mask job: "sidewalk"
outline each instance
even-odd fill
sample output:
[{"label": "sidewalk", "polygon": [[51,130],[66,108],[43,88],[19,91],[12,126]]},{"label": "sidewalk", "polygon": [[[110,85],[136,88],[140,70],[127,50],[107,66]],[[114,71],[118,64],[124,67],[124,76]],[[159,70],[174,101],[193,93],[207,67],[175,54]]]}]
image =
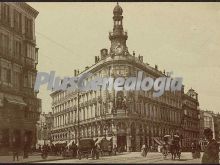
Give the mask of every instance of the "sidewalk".
[{"label": "sidewalk", "polygon": [[13,161],[13,156],[0,156],[0,163],[23,163],[38,162],[45,161],[56,160],[60,160],[65,159],[61,156],[48,156],[46,160],[45,158],[45,160],[41,158],[41,155],[30,155],[32,156],[27,157],[29,158],[23,159],[23,156],[19,156],[19,161],[15,160],[17,161]]},{"label": "sidewalk", "polygon": [[[19,156],[19,161],[13,161],[13,157],[12,155],[10,156],[0,156],[0,163],[27,163],[40,162],[49,161],[62,160],[66,159],[64,160],[70,159],[68,160],[73,159],[74,161],[74,159],[70,157],[71,158],[65,158],[61,156],[48,156],[47,159],[43,159],[42,160],[41,155],[30,155],[28,158],[24,159],[23,160],[23,156]],[[124,156],[129,155],[129,152],[124,152],[122,153],[117,153],[117,155],[122,155]],[[104,156],[101,157],[110,157],[112,156],[107,156],[108,155]]]}]

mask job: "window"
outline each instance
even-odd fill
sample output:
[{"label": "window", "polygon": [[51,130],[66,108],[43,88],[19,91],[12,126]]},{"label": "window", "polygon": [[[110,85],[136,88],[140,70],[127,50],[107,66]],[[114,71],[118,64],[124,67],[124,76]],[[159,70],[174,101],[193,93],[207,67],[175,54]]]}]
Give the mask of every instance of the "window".
[{"label": "window", "polygon": [[5,24],[9,25],[10,21],[9,5],[8,5],[4,3],[1,5],[1,21]]},{"label": "window", "polygon": [[18,72],[14,72],[14,87],[19,89],[20,87],[20,73]]},{"label": "window", "polygon": [[11,83],[11,70],[6,68],[2,68],[2,73],[3,81],[9,83]]},{"label": "window", "polygon": [[28,87],[28,77],[26,73],[24,75],[24,87]]},{"label": "window", "polygon": [[26,37],[30,38],[31,40],[33,37],[33,21],[30,19],[26,17],[25,18],[25,33]]},{"label": "window", "polygon": [[21,13],[17,12],[19,11],[14,10],[14,30],[17,32],[21,32],[21,31],[22,27],[21,29],[22,26]]},{"label": "window", "polygon": [[7,55],[9,51],[9,36],[4,34],[0,34],[0,44],[1,42],[0,47],[0,52],[4,54],[5,55]]},{"label": "window", "polygon": [[14,52],[15,56],[19,58],[21,54],[21,42],[19,41],[15,41],[14,44]]}]

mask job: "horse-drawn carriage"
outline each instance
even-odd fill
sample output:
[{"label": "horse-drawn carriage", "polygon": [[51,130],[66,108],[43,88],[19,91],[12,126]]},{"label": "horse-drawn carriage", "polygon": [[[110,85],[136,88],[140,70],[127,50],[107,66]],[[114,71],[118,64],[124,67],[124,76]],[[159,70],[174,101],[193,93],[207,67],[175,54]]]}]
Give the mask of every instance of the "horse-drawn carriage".
[{"label": "horse-drawn carriage", "polygon": [[112,151],[112,144],[111,140],[106,138],[107,137],[103,137],[103,138],[98,139],[95,144],[98,144],[100,147],[101,151],[101,155],[103,156],[107,154],[107,155],[111,155]]},{"label": "horse-drawn carriage", "polygon": [[171,155],[173,160],[174,159],[177,157],[180,159],[181,153],[180,141],[180,137],[177,135],[172,136],[170,135],[165,135],[164,138],[164,143],[162,149],[161,148],[164,158],[166,158],[170,152]]},{"label": "horse-drawn carriage", "polygon": [[83,158],[81,157],[86,157],[88,159],[90,157],[92,157],[94,160],[95,154],[94,149],[95,145],[95,141],[91,138],[83,138],[85,139],[80,139],[78,145],[78,149],[77,154],[79,159]]}]

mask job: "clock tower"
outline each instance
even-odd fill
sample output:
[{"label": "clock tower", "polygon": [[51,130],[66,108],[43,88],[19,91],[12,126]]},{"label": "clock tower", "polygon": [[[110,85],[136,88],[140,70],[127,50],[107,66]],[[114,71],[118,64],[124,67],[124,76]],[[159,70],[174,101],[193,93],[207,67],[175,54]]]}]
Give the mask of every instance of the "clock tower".
[{"label": "clock tower", "polygon": [[123,12],[122,8],[118,5],[118,2],[113,11],[113,19],[114,23],[113,32],[110,32],[109,34],[109,38],[111,42],[110,54],[115,55],[126,55],[128,54],[128,50],[126,45],[126,41],[128,37],[127,34],[127,32],[124,32],[123,25],[123,21],[122,23],[123,18],[122,14]]}]

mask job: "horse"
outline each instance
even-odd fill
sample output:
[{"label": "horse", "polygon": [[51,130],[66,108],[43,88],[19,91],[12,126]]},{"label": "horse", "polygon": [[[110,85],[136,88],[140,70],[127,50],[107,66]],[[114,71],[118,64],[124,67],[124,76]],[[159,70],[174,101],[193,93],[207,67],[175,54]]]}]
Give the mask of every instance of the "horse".
[{"label": "horse", "polygon": [[169,152],[169,145],[170,144],[167,143],[163,144],[163,145],[161,149],[161,151],[163,155],[164,159],[166,158]]}]

